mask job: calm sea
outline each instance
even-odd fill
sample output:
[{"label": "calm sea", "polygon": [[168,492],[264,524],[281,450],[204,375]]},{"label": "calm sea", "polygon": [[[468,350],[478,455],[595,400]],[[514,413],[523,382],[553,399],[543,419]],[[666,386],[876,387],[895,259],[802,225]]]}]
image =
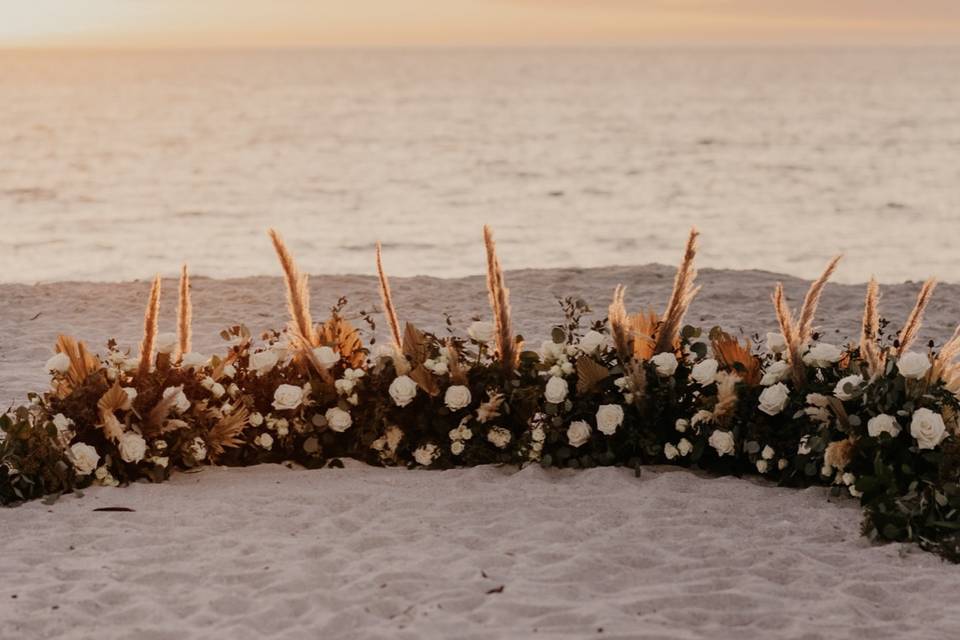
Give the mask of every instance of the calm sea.
[{"label": "calm sea", "polygon": [[184,260],[199,274],[219,277],[278,273],[264,230],[273,225],[285,234],[304,267],[314,273],[371,273],[374,241],[383,240],[389,272],[396,274],[464,275],[483,271],[481,224],[493,224],[506,268],[675,263],[690,224],[702,229],[702,266],[760,268],[811,277],[836,251],[848,254],[839,280],[920,278],[930,274],[960,282],[960,49],[880,50],[324,51],[232,53],[0,53],[0,281],[124,280],[174,272]]}]

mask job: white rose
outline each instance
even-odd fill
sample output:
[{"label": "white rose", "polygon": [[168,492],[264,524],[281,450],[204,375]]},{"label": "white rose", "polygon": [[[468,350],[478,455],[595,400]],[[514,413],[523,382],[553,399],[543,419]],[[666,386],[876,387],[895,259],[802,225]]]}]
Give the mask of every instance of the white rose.
[{"label": "white rose", "polygon": [[556,404],[564,402],[567,397],[569,388],[566,380],[559,377],[551,377],[545,386],[544,396],[547,401]]},{"label": "white rose", "polygon": [[78,442],[72,445],[70,449],[70,456],[75,470],[78,475],[88,475],[96,469],[99,463],[99,455],[94,447],[86,444]]},{"label": "white rose", "polygon": [[395,404],[399,407],[404,407],[411,403],[417,394],[417,385],[415,381],[406,375],[402,375],[393,380],[389,387],[389,393]]},{"label": "white rose", "polygon": [[779,414],[787,405],[789,401],[789,389],[784,383],[778,383],[768,387],[759,395],[759,409],[765,413],[772,416]]},{"label": "white rose", "polygon": [[504,449],[508,446],[512,439],[512,435],[510,431],[501,427],[492,427],[487,434],[488,441],[498,448]]},{"label": "white rose", "polygon": [[199,462],[205,459],[207,455],[207,449],[205,441],[201,438],[197,437],[193,439],[188,447],[188,451],[195,461]]},{"label": "white rose", "polygon": [[179,413],[182,413],[190,409],[191,404],[184,392],[182,386],[176,387],[169,387],[164,390],[163,395],[164,399],[175,397],[173,408]]},{"label": "white rose", "polygon": [[589,424],[584,421],[574,421],[569,426],[567,432],[567,436],[569,444],[576,448],[580,447],[590,439],[592,430]]},{"label": "white rose", "polygon": [[138,434],[132,432],[123,434],[119,439],[118,448],[121,457],[125,462],[132,463],[140,462],[143,458],[146,452],[147,446],[145,440]]},{"label": "white rose", "polygon": [[682,438],[677,445],[677,449],[681,456],[686,456],[690,454],[693,450],[693,446],[691,442],[686,438]]},{"label": "white rose", "polygon": [[335,366],[341,360],[341,355],[329,346],[322,346],[317,348],[313,349],[313,356],[321,368],[327,370]]},{"label": "white rose", "polygon": [[565,359],[565,346],[566,345],[549,340],[542,342],[540,352],[541,359],[546,363],[549,363]]},{"label": "white rose", "polygon": [[63,413],[58,413],[51,419],[54,425],[60,433],[65,433],[71,430],[71,429],[74,424],[73,420],[69,419]]},{"label": "white rose", "polygon": [[222,397],[226,394],[226,390],[222,384],[218,383],[214,383],[210,388],[210,392],[213,397],[218,399]]},{"label": "white rose", "polygon": [[825,368],[839,361],[843,355],[843,350],[836,346],[828,343],[820,343],[814,345],[803,357],[804,363],[819,368]]},{"label": "white rose", "polygon": [[341,395],[348,395],[352,394],[356,383],[353,379],[346,378],[342,378],[335,381],[335,388],[337,392]]},{"label": "white rose", "polygon": [[717,452],[720,456],[733,454],[735,447],[735,441],[731,432],[719,430],[715,430],[709,438],[708,442]]},{"label": "white rose", "polygon": [[913,352],[908,352],[900,357],[897,363],[897,367],[900,373],[904,378],[911,379],[918,379],[924,377],[931,367],[931,363],[928,356],[925,354]]},{"label": "white rose", "polygon": [[688,420],[680,418],[675,421],[675,430],[681,433],[685,432],[689,428],[690,424]]},{"label": "white rose", "polygon": [[714,382],[718,371],[719,364],[717,360],[713,359],[706,359],[694,366],[691,371],[691,377],[702,386],[708,386]]},{"label": "white rose", "polygon": [[424,367],[426,368],[436,375],[442,376],[447,374],[449,371],[448,363],[442,359],[429,359],[424,362]]},{"label": "white rose", "polygon": [[325,417],[329,426],[333,431],[342,433],[352,426],[352,418],[350,413],[337,407],[332,407],[325,412]]},{"label": "white rose", "polygon": [[468,327],[468,335],[475,341],[479,343],[487,343],[493,340],[495,327],[492,323],[483,321],[475,321]]},{"label": "white rose", "polygon": [[[863,377],[859,375],[851,375],[843,378],[835,385],[834,394],[839,400],[851,400],[860,396],[862,389],[860,388],[864,381]],[[850,387],[849,392],[847,387]]]},{"label": "white rose", "polygon": [[121,405],[120,410],[130,410],[134,401],[138,396],[138,392],[135,388],[131,387],[123,387],[122,389],[127,397],[123,404]]},{"label": "white rose", "polygon": [[578,346],[580,351],[586,354],[592,354],[596,352],[606,344],[607,340],[606,336],[594,330],[589,330],[581,339]]},{"label": "white rose", "polygon": [[600,432],[608,436],[614,435],[623,422],[624,418],[624,413],[623,408],[619,405],[606,404],[599,407],[596,415],[597,427]]},{"label": "white rose", "polygon": [[208,363],[208,358],[202,354],[194,352],[189,352],[191,353],[184,354],[181,360],[181,368],[196,369],[203,368]]},{"label": "white rose", "polygon": [[458,456],[462,454],[465,449],[464,441],[458,440],[451,443],[451,453]]},{"label": "white rose", "polygon": [[414,452],[414,458],[417,463],[423,466],[430,466],[439,454],[437,446],[433,444],[428,444],[417,448]]},{"label": "white rose", "polygon": [[472,402],[472,396],[468,387],[461,385],[452,385],[446,390],[444,398],[445,405],[452,411],[457,411],[466,407]]},{"label": "white rose", "polygon": [[250,415],[249,420],[249,424],[254,427],[257,427],[263,424],[264,420],[263,415],[258,412],[255,412]]},{"label": "white rose", "polygon": [[679,456],[679,452],[676,446],[671,443],[667,443],[664,447],[664,454],[667,460],[673,460]]},{"label": "white rose", "polygon": [[273,437],[268,433],[262,433],[254,439],[255,444],[266,450],[270,450],[274,442]]},{"label": "white rose", "polygon": [[249,357],[249,369],[259,375],[263,375],[271,371],[277,364],[279,360],[277,353],[273,350],[269,350],[252,353]]},{"label": "white rose", "polygon": [[947,435],[945,424],[940,414],[934,412],[926,408],[922,408],[915,411],[912,418],[910,428],[910,433],[917,441],[919,449],[933,449],[943,441]]},{"label": "white rose", "polygon": [[177,348],[179,343],[177,334],[168,332],[157,335],[156,340],[156,349],[159,354],[172,354]]},{"label": "white rose", "polygon": [[67,372],[71,365],[70,359],[66,354],[61,352],[54,355],[47,361],[45,367],[48,372],[59,373],[63,374]]},{"label": "white rose", "polygon": [[764,386],[770,386],[781,381],[786,377],[790,370],[790,365],[786,361],[780,360],[771,363],[767,368],[761,380],[760,384]]},{"label": "white rose", "polygon": [[674,353],[668,352],[664,352],[658,354],[651,358],[651,362],[655,365],[657,374],[663,377],[668,377],[673,375],[678,366],[678,361]]},{"label": "white rose", "polygon": [[867,427],[868,433],[871,437],[878,438],[883,433],[889,434],[891,438],[895,438],[901,433],[901,428],[895,417],[885,414],[880,414],[868,420]]},{"label": "white rose", "polygon": [[766,341],[767,349],[774,354],[778,354],[782,353],[786,350],[787,346],[785,338],[781,333],[772,332],[766,334]]},{"label": "white rose", "polygon": [[273,407],[278,410],[293,410],[297,408],[301,405],[303,398],[303,389],[297,386],[288,384],[281,384],[275,391],[273,403]]},{"label": "white rose", "polygon": [[770,460],[774,458],[775,452],[773,448],[768,445],[766,445],[761,452],[761,458],[765,460]]},{"label": "white rose", "polygon": [[223,367],[222,372],[224,377],[228,379],[233,378],[236,374],[236,367],[232,364],[228,364]]},{"label": "white rose", "polygon": [[767,473],[769,466],[768,460],[761,459],[756,462],[756,467],[758,472],[762,474]]}]

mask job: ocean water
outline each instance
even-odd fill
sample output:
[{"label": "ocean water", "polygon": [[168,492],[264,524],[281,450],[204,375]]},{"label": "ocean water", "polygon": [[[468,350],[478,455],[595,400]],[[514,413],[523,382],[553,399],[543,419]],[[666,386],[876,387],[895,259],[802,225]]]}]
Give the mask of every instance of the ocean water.
[{"label": "ocean water", "polygon": [[176,272],[185,260],[197,274],[219,277],[279,273],[264,230],[272,226],[284,233],[304,268],[313,273],[371,273],[375,240],[383,241],[387,268],[394,275],[457,276],[483,272],[482,223],[494,226],[506,268],[676,263],[689,226],[703,230],[700,265],[721,268],[757,268],[813,277],[833,253],[846,253],[840,281],[919,279],[931,275],[960,282],[960,49],[869,50],[689,50],[343,51],[126,53],[0,52],[0,281],[126,280]]}]

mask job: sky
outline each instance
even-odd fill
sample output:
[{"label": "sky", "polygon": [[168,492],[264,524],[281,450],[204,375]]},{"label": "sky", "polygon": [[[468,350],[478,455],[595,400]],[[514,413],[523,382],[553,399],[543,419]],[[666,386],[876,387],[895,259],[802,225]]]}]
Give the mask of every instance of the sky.
[{"label": "sky", "polygon": [[0,0],[0,47],[157,48],[191,48],[429,46],[558,46],[731,45],[960,45],[960,0]]}]

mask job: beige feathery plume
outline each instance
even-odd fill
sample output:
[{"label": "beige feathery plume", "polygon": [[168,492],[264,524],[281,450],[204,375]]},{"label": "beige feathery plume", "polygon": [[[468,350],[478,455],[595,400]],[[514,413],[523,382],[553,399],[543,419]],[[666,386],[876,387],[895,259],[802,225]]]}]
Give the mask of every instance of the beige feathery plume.
[{"label": "beige feathery plume", "polygon": [[518,346],[513,335],[509,297],[509,289],[505,286],[502,268],[496,253],[496,248],[492,232],[489,226],[485,225],[483,231],[487,257],[487,283],[490,303],[494,318],[495,327],[496,353],[504,369],[509,372],[516,368],[519,354]]},{"label": "beige feathery plume", "polygon": [[178,328],[178,351],[176,359],[178,362],[183,355],[192,351],[192,305],[190,293],[190,280],[187,265],[182,265],[179,286],[178,313],[177,330]]},{"label": "beige feathery plume", "polygon": [[620,360],[625,365],[633,359],[633,347],[628,322],[628,318],[624,302],[625,288],[622,284],[618,284],[614,291],[613,298],[608,310],[608,321],[610,326],[612,338]]},{"label": "beige feathery plume", "polygon": [[694,264],[697,248],[697,239],[700,233],[692,227],[686,246],[684,256],[676,274],[673,290],[664,315],[662,323],[658,331],[654,349],[655,353],[674,351],[679,338],[679,334],[684,317],[690,304],[701,288],[694,285],[697,273]]},{"label": "beige feathery plume", "polygon": [[376,244],[376,263],[380,286],[380,292],[385,314],[391,333],[395,348],[398,352],[402,351],[403,342],[401,332],[399,319],[393,301],[390,286],[382,262],[382,253],[381,244],[378,240]]},{"label": "beige feathery plume", "polygon": [[903,328],[898,335],[898,341],[897,354],[903,354],[907,352],[917,336],[921,327],[924,313],[931,299],[934,290],[936,286],[936,279],[930,278],[923,284],[917,298],[915,305],[911,311]]},{"label": "beige feathery plume", "polygon": [[882,358],[877,342],[879,331],[879,286],[875,278],[871,277],[867,289],[865,300],[860,343],[860,350],[861,356],[866,363],[871,376],[878,374],[881,370],[883,365]]},{"label": "beige feathery plume", "polygon": [[726,418],[731,416],[737,404],[736,384],[741,380],[737,374],[726,371],[722,371],[717,373],[717,402],[713,411],[713,419],[719,424],[725,422]]},{"label": "beige feathery plume", "polygon": [[843,256],[838,254],[829,263],[819,278],[812,283],[805,297],[796,326],[800,341],[803,345],[810,340],[813,333],[813,324],[817,308],[824,288]]},{"label": "beige feathery plume", "polygon": [[317,346],[317,337],[310,311],[310,298],[308,280],[306,274],[301,274],[292,256],[279,233],[273,229],[269,229],[269,234],[283,270],[287,294],[288,309],[291,316],[290,327],[291,332],[297,339],[301,341],[303,350],[308,351],[313,347]]},{"label": "beige feathery plume", "polygon": [[144,333],[140,348],[140,360],[138,370],[138,376],[142,378],[149,374],[152,365],[155,342],[158,331],[159,308],[161,291],[161,279],[158,274],[153,282],[144,316]]},{"label": "beige feathery plume", "polygon": [[782,283],[777,283],[772,297],[779,326],[787,346],[786,352],[788,361],[791,365],[794,378],[796,382],[801,383],[803,379],[803,370],[802,354],[803,344],[799,337],[798,330],[794,322],[792,313],[786,301]]}]

